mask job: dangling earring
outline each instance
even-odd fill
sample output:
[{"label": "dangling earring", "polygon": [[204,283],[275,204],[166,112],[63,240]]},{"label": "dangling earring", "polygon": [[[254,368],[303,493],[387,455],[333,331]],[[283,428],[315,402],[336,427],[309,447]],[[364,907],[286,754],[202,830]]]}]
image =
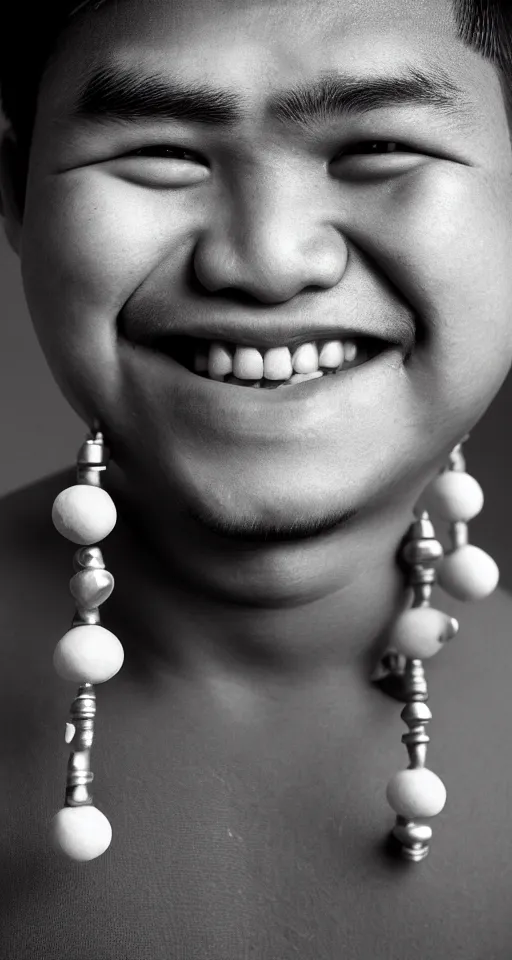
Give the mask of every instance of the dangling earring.
[{"label": "dangling earring", "polygon": [[[410,569],[408,584],[413,593],[412,605],[398,617],[390,634],[388,649],[372,679],[391,695],[406,704],[400,715],[410,730],[401,737],[409,752],[409,767],[396,773],[387,785],[387,800],[397,815],[392,834],[405,860],[420,861],[428,854],[432,831],[429,825],[415,823],[415,819],[436,816],[444,807],[447,792],[440,778],[425,767],[427,743],[431,740],[424,730],[432,715],[426,704],[428,693],[422,661],[436,654],[460,629],[456,619],[430,607],[430,596],[436,580],[445,591],[460,600],[479,600],[491,594],[499,583],[499,569],[490,556],[468,542],[467,523],[481,512],[484,500],[480,484],[467,473],[461,447],[467,436],[451,452],[449,463],[422,494],[428,509],[450,524],[451,551],[445,556],[426,509],[417,508],[400,552],[400,560]],[[66,743],[70,746],[64,807],[52,818],[51,837],[55,849],[76,861],[89,861],[103,854],[110,844],[113,832],[106,816],[94,806],[89,788],[94,776],[90,769],[90,751],[93,743],[96,706],[94,684],[106,682],[118,673],[124,661],[124,651],[117,637],[100,625],[99,606],[111,595],[115,580],[105,568],[101,550],[95,545],[113,530],[118,515],[110,495],[101,488],[101,474],[106,468],[108,456],[97,422],[80,449],[77,460],[77,484],[59,494],[52,508],[52,520],[59,533],[80,546],[74,557],[75,574],[70,581],[70,590],[77,607],[71,628],[58,643],[54,655],[55,671],[64,679],[80,683],[71,708],[71,719],[66,725]],[[438,560],[438,573],[431,565]]]},{"label": "dangling earring", "polygon": [[53,505],[52,519],[57,531],[72,542],[81,545],[74,555],[75,574],[70,581],[70,591],[76,603],[76,612],[71,628],[57,644],[53,660],[56,671],[61,678],[79,683],[79,689],[71,707],[65,738],[71,749],[68,765],[64,807],[53,817],[51,824],[51,840],[56,850],[77,861],[88,861],[100,855],[110,846],[112,834],[110,823],[103,813],[94,806],[89,786],[94,776],[90,769],[90,751],[93,743],[96,706],[94,685],[111,679],[121,668],[124,658],[123,648],[116,636],[100,625],[99,606],[111,595],[115,580],[105,568],[101,550],[93,545],[105,538],[114,528],[117,517],[115,506],[110,496],[101,486],[101,474],[106,468],[108,456],[97,422],[80,449],[77,460],[77,485],[68,488],[58,495]]},{"label": "dangling earring", "polygon": [[[397,815],[391,838],[398,842],[400,855],[409,861],[420,861],[428,854],[432,831],[429,825],[416,823],[416,818],[428,818],[439,814],[445,805],[446,789],[438,776],[425,767],[427,745],[430,739],[425,728],[433,715],[427,705],[428,691],[422,661],[436,654],[446,642],[458,634],[458,620],[430,607],[430,596],[436,580],[444,591],[462,601],[482,599],[494,592],[499,580],[499,570],[493,559],[481,549],[468,543],[467,523],[481,512],[484,500],[482,489],[476,480],[468,474],[461,448],[468,435],[451,452],[448,464],[428,486],[421,499],[429,509],[415,508],[416,519],[409,528],[399,558],[409,568],[408,585],[413,591],[412,606],[397,617],[390,634],[388,650],[382,659],[380,672],[372,678],[390,695],[406,703],[400,715],[410,730],[401,737],[409,755],[409,767],[396,773],[388,783],[386,794],[388,802]],[[429,510],[450,525],[451,550],[445,555],[429,517]],[[431,565],[439,560],[437,572]]]}]

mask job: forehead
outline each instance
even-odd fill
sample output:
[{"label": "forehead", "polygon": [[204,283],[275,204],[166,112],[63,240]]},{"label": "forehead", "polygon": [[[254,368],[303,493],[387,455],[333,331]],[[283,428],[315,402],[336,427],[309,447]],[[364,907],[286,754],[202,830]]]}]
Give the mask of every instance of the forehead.
[{"label": "forehead", "polygon": [[396,27],[405,32],[423,30],[427,35],[445,35],[446,29],[455,26],[452,0],[349,0],[272,0],[98,0],[85,0],[75,8],[76,13],[69,17],[69,22],[87,22],[89,27],[94,27],[94,23],[109,22],[122,30],[125,36],[131,35],[141,41],[158,39],[158,35],[173,33],[179,41],[183,29],[188,35],[192,31],[202,32],[217,27],[220,35],[226,29],[263,33],[271,40],[276,27],[287,25],[291,39],[297,39],[302,29],[315,33],[319,30],[361,31],[366,32],[374,30],[396,32]]},{"label": "forehead", "polygon": [[70,115],[70,105],[92,75],[114,64],[142,74],[169,75],[237,92],[255,103],[277,88],[289,88],[329,72],[395,78],[398,66],[437,68],[468,93],[469,102],[476,101],[479,113],[494,109],[502,95],[498,77],[491,64],[463,44],[457,35],[451,0],[306,0],[106,0],[98,7],[91,1],[70,19],[43,79],[41,100],[52,114]]},{"label": "forehead", "polygon": [[278,61],[281,75],[288,69],[291,76],[306,65],[314,74],[340,65],[340,59],[349,71],[352,63],[377,61],[382,68],[387,61],[416,54],[433,57],[442,49],[450,48],[452,57],[462,56],[465,48],[456,36],[451,0],[321,0],[219,0],[106,0],[96,9],[93,0],[70,19],[58,47],[59,60],[77,71],[112,54],[164,63],[169,56],[205,74],[218,69],[220,60],[224,58],[224,77],[231,70],[238,72],[242,64],[245,71],[269,69]]}]

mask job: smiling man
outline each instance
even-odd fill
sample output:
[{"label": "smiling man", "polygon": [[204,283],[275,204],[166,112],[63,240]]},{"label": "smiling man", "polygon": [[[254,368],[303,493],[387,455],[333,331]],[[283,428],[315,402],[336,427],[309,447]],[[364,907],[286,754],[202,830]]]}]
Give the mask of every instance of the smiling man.
[{"label": "smiling man", "polygon": [[[10,127],[2,146],[2,208],[9,244],[19,254],[28,306],[48,364],[65,397],[90,428],[100,425],[112,458],[103,483],[118,509],[118,524],[105,544],[105,560],[117,583],[101,618],[126,649],[124,669],[101,690],[94,752],[95,802],[110,813],[115,838],[105,857],[78,867],[48,852],[43,831],[58,805],[64,758],[55,748],[67,699],[51,665],[53,647],[66,628],[70,548],[47,523],[53,500],[74,478],[60,475],[6,502],[3,512],[7,628],[3,674],[4,727],[22,724],[2,765],[7,792],[0,809],[10,839],[5,859],[6,955],[21,958],[242,960],[314,960],[510,956],[509,891],[499,864],[512,855],[506,797],[512,786],[507,673],[510,600],[502,590],[472,610],[443,595],[438,606],[460,620],[461,641],[428,666],[431,698],[437,705],[431,760],[454,797],[429,864],[418,868],[388,859],[378,845],[390,822],[382,791],[402,759],[398,705],[369,684],[370,667],[404,601],[404,576],[396,555],[423,492],[496,396],[512,364],[512,170],[508,81],[468,30],[480,21],[478,3],[394,0],[267,0],[105,0],[100,4],[47,3],[37,13],[11,12],[3,26],[2,92]],[[507,48],[506,14],[496,6],[493,38]],[[474,903],[485,904],[485,925],[475,931]],[[493,653],[483,651],[481,638],[493,634]]]}]

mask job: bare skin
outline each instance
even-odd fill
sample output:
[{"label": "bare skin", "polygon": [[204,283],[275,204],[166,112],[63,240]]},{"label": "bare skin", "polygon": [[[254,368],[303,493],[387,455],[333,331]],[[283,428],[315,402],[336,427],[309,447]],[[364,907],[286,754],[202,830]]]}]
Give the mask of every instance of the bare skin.
[{"label": "bare skin", "polygon": [[[415,870],[389,862],[379,846],[389,824],[383,791],[391,772],[405,763],[398,706],[368,684],[370,666],[404,597],[395,553],[423,490],[455,445],[482,416],[504,381],[512,361],[510,246],[512,238],[512,158],[502,93],[494,68],[457,40],[446,0],[413,6],[404,1],[317,5],[313,0],[259,5],[200,0],[182,5],[128,1],[75,20],[42,81],[24,210],[16,207],[13,191],[15,155],[3,146],[2,199],[9,241],[20,256],[27,299],[40,341],[63,393],[87,424],[100,419],[114,459],[106,482],[121,516],[104,549],[117,584],[103,621],[121,638],[127,654],[124,671],[101,692],[103,739],[94,751],[105,812],[116,809],[115,846],[91,868],[49,862],[39,836],[41,883],[54,905],[74,885],[64,927],[42,934],[62,956],[158,957],[293,958],[455,956],[460,932],[463,957],[500,956],[505,913],[502,873],[508,768],[507,628],[511,602],[503,591],[471,612],[443,596],[438,605],[460,618],[465,652],[433,663],[430,680],[437,724],[454,735],[437,740],[431,765],[457,796],[457,824],[441,815],[436,856]],[[373,376],[354,371],[352,389],[334,378],[327,389],[263,393],[195,378],[139,344],[151,327],[176,332],[219,327],[261,331],[349,322],[400,329],[399,346]],[[16,542],[10,504],[4,541],[13,572],[6,598],[14,649],[6,696],[24,682],[30,718],[20,740],[37,744],[37,757],[27,751],[23,779],[55,786],[20,806],[18,789],[10,794],[8,814],[30,852],[29,825],[58,809],[62,763],[34,726],[42,715],[57,735],[63,726],[61,684],[52,674],[49,656],[69,614],[63,589],[72,550],[49,530],[32,539],[29,525],[23,552]],[[129,124],[71,116],[83,81],[115,55],[117,63],[227,90],[246,99],[242,119],[230,129],[161,119]],[[309,130],[267,116],[266,97],[317,78],[322,71],[394,75],[406,66],[446,73],[468,105],[458,116],[415,103],[318,122]],[[476,939],[471,925],[474,902],[487,898],[493,925]],[[356,148],[364,141],[400,143],[397,155],[368,155]],[[103,918],[108,889],[112,939],[100,918],[83,938],[82,909]],[[30,604],[9,604],[16,584],[36,584]],[[29,515],[40,519],[48,509],[49,488],[34,496]],[[493,794],[495,833],[486,810],[488,779],[500,785]],[[13,786],[22,773],[18,753],[7,769]],[[491,665],[480,639],[497,634]],[[27,933],[26,956],[37,956],[37,940]],[[36,646],[43,616],[46,648]],[[26,929],[41,929],[35,913]]]},{"label": "bare skin", "polygon": [[[123,669],[110,683],[97,687],[97,731],[92,757],[94,801],[113,823],[113,843],[105,855],[88,864],[74,864],[55,855],[48,844],[48,823],[63,801],[67,755],[63,729],[75,686],[58,679],[51,665],[56,639],[67,629],[74,609],[67,588],[73,547],[56,534],[48,520],[53,497],[74,479],[71,470],[3,500],[0,506],[3,632],[1,717],[4,731],[0,768],[3,785],[0,807],[3,830],[1,947],[5,955],[30,960],[51,956],[53,960],[133,960],[275,958],[374,960],[451,957],[507,959],[512,946],[509,923],[511,845],[509,823],[512,760],[510,695],[512,599],[500,588],[486,601],[464,605],[436,591],[435,604],[460,620],[460,635],[426,666],[432,714],[427,765],[443,778],[449,796],[444,812],[432,821],[434,834],[428,859],[414,866],[392,858],[385,842],[395,819],[384,796],[390,774],[406,766],[401,705],[367,683],[347,693],[341,673],[333,673],[329,691],[311,678],[296,678],[293,687],[286,673],[254,657],[248,663],[256,682],[240,684],[234,671],[220,684],[213,674],[188,670],[173,634],[167,637],[168,662],[129,617],[117,617],[113,597],[105,604],[103,622],[121,637],[127,654]],[[104,557],[120,586],[131,574],[122,525],[104,542]],[[142,611],[147,597],[137,594]]]},{"label": "bare skin", "polygon": [[[107,483],[136,530],[137,551],[149,551],[162,580],[152,579],[151,629],[161,635],[170,621],[192,666],[222,674],[226,650],[271,644],[297,668],[328,682],[334,661],[345,674],[348,690],[361,661],[394,614],[402,587],[395,554],[421,492],[490,403],[510,369],[512,350],[510,248],[512,216],[512,155],[501,89],[493,67],[457,41],[446,4],[440,0],[414,11],[400,0],[391,9],[380,0],[340,11],[338,3],[294,5],[277,2],[262,6],[196,2],[180,6],[157,4],[109,5],[72,25],[41,85],[24,212],[10,207],[9,170],[4,164],[4,202],[12,243],[20,254],[26,294],[37,332],[58,383],[87,423],[100,419],[114,462]],[[221,321],[235,340],[239,327],[254,332],[354,323],[400,328],[399,347],[372,373],[332,378],[327,392],[251,391],[186,375],[163,356],[137,345],[148,330],[216,329]],[[444,65],[468,105],[463,116],[413,103],[318,123],[309,131],[266,117],[267,96],[317,77],[322,70],[360,72],[367,76]],[[162,74],[210,84],[245,98],[243,120],[231,128],[168,121],[125,123],[72,116],[74,105],[88,75],[113,60]],[[369,139],[402,144],[398,155],[367,156],[359,145]],[[253,675],[241,658],[237,677],[252,686]],[[415,333],[411,357],[403,357],[409,328]],[[342,646],[332,625],[342,620],[347,631]],[[249,530],[260,534],[260,540],[244,541]],[[187,149],[184,159],[164,148]]]}]

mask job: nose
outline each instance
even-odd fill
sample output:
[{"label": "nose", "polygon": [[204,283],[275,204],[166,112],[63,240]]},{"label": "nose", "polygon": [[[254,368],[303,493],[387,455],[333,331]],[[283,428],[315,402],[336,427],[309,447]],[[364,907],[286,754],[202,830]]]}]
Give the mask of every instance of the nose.
[{"label": "nose", "polygon": [[237,190],[225,201],[214,222],[201,235],[194,250],[194,267],[197,280],[211,293],[223,293],[230,296],[250,297],[265,303],[285,302],[300,293],[313,288],[328,289],[339,283],[345,272],[348,256],[347,246],[343,236],[333,222],[332,211],[327,208],[325,200],[311,194],[303,180],[290,186],[290,181],[280,187],[266,177],[246,179],[243,188]]}]

